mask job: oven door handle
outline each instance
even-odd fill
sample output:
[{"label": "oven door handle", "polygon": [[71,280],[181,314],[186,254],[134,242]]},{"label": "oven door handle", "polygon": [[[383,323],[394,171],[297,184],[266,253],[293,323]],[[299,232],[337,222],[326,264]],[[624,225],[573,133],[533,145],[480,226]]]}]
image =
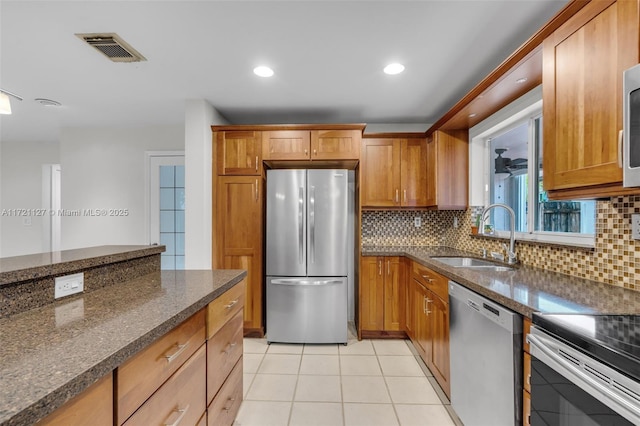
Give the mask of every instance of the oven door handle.
[{"label": "oven door handle", "polygon": [[[640,385],[627,377],[601,364],[592,358],[536,330],[532,331],[526,338],[530,345],[530,351],[533,356],[562,375],[583,390],[605,405],[609,407],[634,424],[640,424]],[[636,393],[636,399],[631,395]]]}]

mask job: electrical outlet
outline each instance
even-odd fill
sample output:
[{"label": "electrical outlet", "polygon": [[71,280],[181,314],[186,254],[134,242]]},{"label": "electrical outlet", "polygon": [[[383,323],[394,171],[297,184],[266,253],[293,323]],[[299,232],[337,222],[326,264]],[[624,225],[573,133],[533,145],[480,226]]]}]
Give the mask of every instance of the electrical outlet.
[{"label": "electrical outlet", "polygon": [[421,227],[421,225],[422,221],[420,216],[416,216],[418,217],[414,217],[414,226],[417,228]]},{"label": "electrical outlet", "polygon": [[76,273],[78,274],[69,275],[55,278],[55,293],[54,297],[56,299],[74,294],[83,292],[84,288],[84,273]]},{"label": "electrical outlet", "polygon": [[454,216],[453,222],[453,226],[455,229],[459,228],[459,224],[458,217],[456,216]]},{"label": "electrical outlet", "polygon": [[636,213],[631,215],[632,233],[632,239],[636,240],[640,240],[640,214]]}]

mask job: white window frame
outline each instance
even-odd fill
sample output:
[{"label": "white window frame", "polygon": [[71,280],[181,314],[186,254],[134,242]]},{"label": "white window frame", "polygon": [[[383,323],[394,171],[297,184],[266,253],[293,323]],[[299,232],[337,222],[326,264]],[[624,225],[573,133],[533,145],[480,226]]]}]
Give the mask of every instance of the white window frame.
[{"label": "white window frame", "polygon": [[[528,121],[530,134],[529,140],[534,141],[532,121],[542,115],[542,106],[541,87],[538,87],[470,129],[470,158],[484,158],[484,164],[480,166],[472,166],[469,174],[470,182],[470,192],[469,197],[470,205],[478,205],[480,200],[485,207],[490,204],[491,169],[492,155],[489,142],[490,138],[498,133],[504,133]],[[528,232],[515,232],[516,240],[555,244],[587,248],[595,248],[595,234],[585,234],[539,231],[534,231],[535,221],[535,211],[538,206],[538,201],[532,199],[536,191],[537,177],[530,174],[529,185],[529,202],[535,202],[535,208],[530,208],[528,212]],[[530,160],[528,164],[535,164],[537,156],[535,143],[529,143],[528,151]],[[496,230],[494,236],[501,238],[509,238],[509,232]],[[482,190],[482,198],[478,197],[478,190]],[[481,188],[477,182],[481,182]]]}]

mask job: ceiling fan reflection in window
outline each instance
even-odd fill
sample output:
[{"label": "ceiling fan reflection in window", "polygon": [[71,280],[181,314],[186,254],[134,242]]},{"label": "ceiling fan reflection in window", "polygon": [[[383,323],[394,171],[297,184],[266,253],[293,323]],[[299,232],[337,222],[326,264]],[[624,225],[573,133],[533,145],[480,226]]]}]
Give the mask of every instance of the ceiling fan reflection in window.
[{"label": "ceiling fan reflection in window", "polygon": [[497,148],[494,152],[498,155],[495,159],[495,174],[507,174],[511,176],[516,172],[522,170],[526,170],[528,166],[528,162],[526,158],[518,158],[514,159],[502,157],[502,154],[508,150],[505,148]]}]

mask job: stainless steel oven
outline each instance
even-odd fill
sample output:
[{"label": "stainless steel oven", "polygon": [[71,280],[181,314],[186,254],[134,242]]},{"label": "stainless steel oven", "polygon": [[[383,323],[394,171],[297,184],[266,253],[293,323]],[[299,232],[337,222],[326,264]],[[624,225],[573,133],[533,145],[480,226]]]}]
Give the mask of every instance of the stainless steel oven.
[{"label": "stainless steel oven", "polygon": [[531,365],[531,425],[565,426],[640,425],[640,361],[637,357],[638,341],[632,326],[639,322],[635,316],[561,315],[534,315],[531,332],[527,338],[532,358]]}]

